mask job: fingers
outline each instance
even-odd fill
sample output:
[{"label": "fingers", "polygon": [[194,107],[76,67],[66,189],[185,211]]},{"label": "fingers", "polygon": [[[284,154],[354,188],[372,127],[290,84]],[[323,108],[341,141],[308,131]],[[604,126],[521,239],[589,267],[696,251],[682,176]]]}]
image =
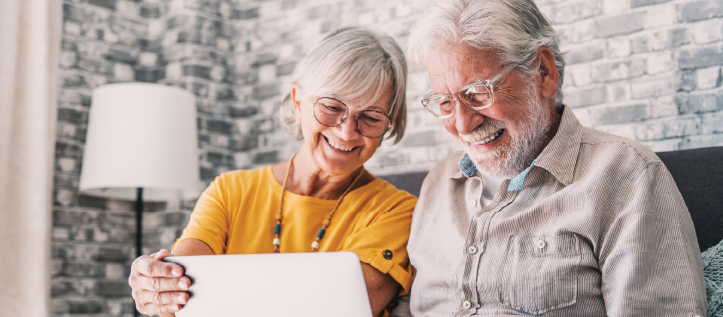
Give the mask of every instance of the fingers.
[{"label": "fingers", "polygon": [[182,267],[173,263],[163,262],[162,259],[171,255],[167,250],[162,250],[149,256],[141,256],[134,260],[129,278],[129,284],[132,288],[132,295],[136,303],[136,307],[139,312],[148,315],[156,315],[174,313],[180,310],[183,304],[188,301],[189,295],[183,290],[188,290],[191,284],[190,279],[184,276]]},{"label": "fingers", "polygon": [[184,292],[163,292],[159,293],[150,291],[133,292],[133,293],[133,297],[136,302],[136,307],[140,313],[148,315],[157,315],[177,312],[181,309],[183,304],[187,303],[188,299],[188,294]]},{"label": "fingers", "polygon": [[151,277],[140,275],[130,277],[129,283],[134,290],[142,291],[140,290],[157,292],[180,291],[188,290],[190,286],[190,279],[186,277],[175,278],[157,277]]},{"label": "fingers", "polygon": [[167,256],[172,256],[171,252],[170,254],[166,249],[161,249],[160,251],[155,253],[151,255],[154,259],[159,260],[161,260]]},{"label": "fingers", "polygon": [[162,250],[153,257],[147,256],[142,256],[134,260],[131,270],[131,275],[137,272],[139,274],[154,277],[179,277],[183,275],[183,271],[182,267],[174,263],[159,261],[170,254],[166,250]]}]

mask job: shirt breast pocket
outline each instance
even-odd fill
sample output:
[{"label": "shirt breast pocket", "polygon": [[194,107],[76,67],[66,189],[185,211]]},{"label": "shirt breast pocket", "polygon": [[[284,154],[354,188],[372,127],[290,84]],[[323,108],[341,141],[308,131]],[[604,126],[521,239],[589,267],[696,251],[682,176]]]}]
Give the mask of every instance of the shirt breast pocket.
[{"label": "shirt breast pocket", "polygon": [[515,309],[537,315],[574,304],[577,296],[577,289],[578,271],[581,259],[579,238],[573,234],[565,234],[557,236],[533,236],[515,235],[510,237],[504,262],[503,273],[499,282],[499,299],[501,303]]}]

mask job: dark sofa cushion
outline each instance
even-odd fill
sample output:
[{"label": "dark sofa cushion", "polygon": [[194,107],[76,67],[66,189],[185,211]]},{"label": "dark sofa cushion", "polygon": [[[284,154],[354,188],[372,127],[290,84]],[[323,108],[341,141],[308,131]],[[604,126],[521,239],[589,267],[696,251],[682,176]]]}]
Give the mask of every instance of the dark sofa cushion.
[{"label": "dark sofa cushion", "polygon": [[723,147],[704,148],[657,153],[675,180],[676,184],[684,199],[693,220],[696,229],[696,233],[701,251],[704,251],[723,240]]},{"label": "dark sofa cushion", "polygon": [[[723,147],[706,148],[665,152],[659,152],[658,155],[670,172],[678,187],[690,212],[696,231],[700,250],[704,251],[713,246],[723,239]],[[422,183],[428,172],[414,172],[413,173],[379,176],[398,188],[417,196],[419,195]]]}]

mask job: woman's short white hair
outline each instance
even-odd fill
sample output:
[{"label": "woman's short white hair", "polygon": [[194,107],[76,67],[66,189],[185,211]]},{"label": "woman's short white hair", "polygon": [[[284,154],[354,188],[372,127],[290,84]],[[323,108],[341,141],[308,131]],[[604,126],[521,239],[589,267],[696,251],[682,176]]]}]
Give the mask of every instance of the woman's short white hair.
[{"label": "woman's short white hair", "polygon": [[[292,76],[293,84],[297,85],[297,99],[302,100],[309,96],[324,96],[337,97],[343,100],[363,100],[372,103],[376,102],[388,89],[392,90],[389,106],[392,126],[388,134],[387,139],[395,138],[394,143],[399,142],[404,134],[406,118],[406,89],[407,67],[403,52],[394,40],[387,35],[379,34],[362,27],[346,27],[335,30],[325,37],[297,66]],[[286,131],[297,139],[303,138],[301,128],[296,122],[294,108],[289,94],[285,99],[280,110],[281,121]]]},{"label": "woman's short white hair", "polygon": [[441,0],[425,11],[423,17],[412,27],[407,54],[412,64],[417,67],[424,67],[430,50],[443,49],[447,45],[466,44],[479,49],[497,49],[500,53],[500,58],[508,64],[516,64],[520,70],[529,75],[538,72],[538,65],[534,64],[538,50],[542,47],[548,48],[553,53],[559,76],[557,93],[554,98],[557,105],[562,103],[562,88],[565,62],[559,47],[559,38],[557,33],[532,0]]}]

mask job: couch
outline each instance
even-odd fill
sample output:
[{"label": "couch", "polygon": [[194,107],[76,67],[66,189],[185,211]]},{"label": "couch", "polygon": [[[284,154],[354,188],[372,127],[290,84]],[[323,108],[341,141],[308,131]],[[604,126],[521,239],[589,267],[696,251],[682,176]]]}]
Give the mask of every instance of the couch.
[{"label": "couch", "polygon": [[[696,230],[700,250],[704,251],[714,246],[723,239],[723,147],[706,148],[656,153],[672,175],[682,195],[690,213]],[[379,176],[398,188],[418,196],[423,180],[428,172],[415,172],[411,173]]]}]

